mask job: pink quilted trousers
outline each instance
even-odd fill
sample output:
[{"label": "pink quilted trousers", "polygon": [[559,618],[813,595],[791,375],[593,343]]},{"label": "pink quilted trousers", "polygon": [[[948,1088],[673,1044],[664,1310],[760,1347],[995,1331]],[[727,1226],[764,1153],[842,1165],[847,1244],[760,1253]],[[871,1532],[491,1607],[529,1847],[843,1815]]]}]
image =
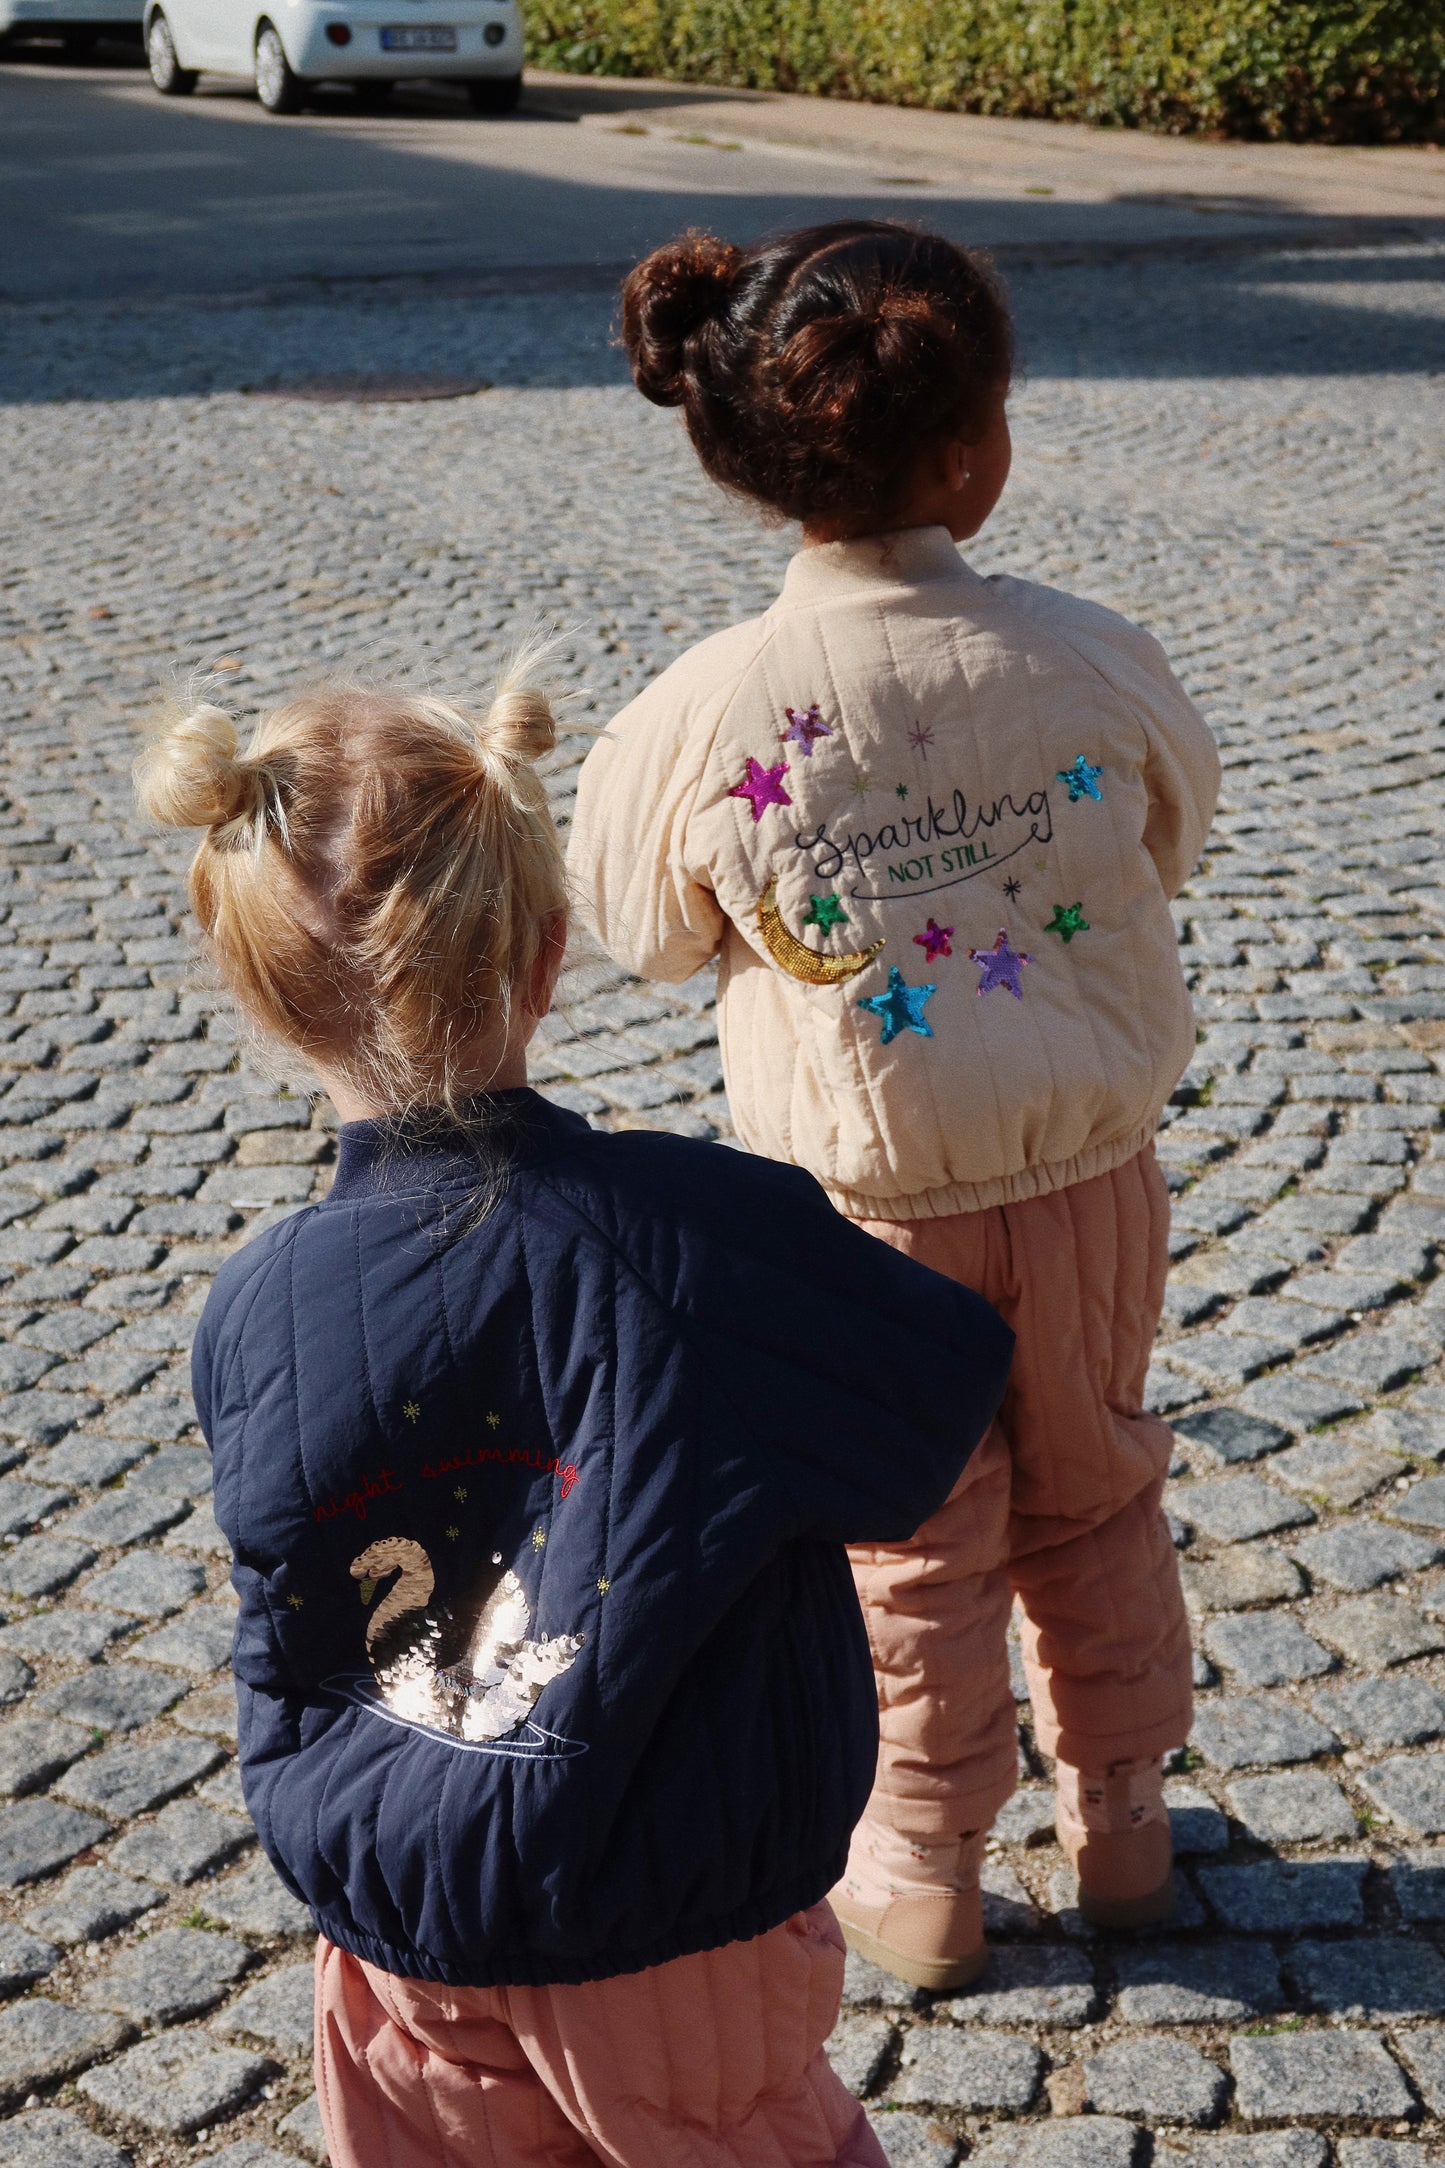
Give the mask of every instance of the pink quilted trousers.
[{"label": "pink quilted trousers", "polygon": [[599,2161],[621,2168],[887,2168],[886,2158],[862,2111],[828,2064],[823,2045],[837,2019],[845,1949],[830,1907],[824,1902],[758,1938],[601,1982],[540,1988],[456,1989],[390,1975],[319,1939],[316,1962],[315,2066],[319,2104],[333,2168],[591,2168]]},{"label": "pink quilted trousers", "polygon": [[1041,1750],[1065,1766],[1093,1773],[1157,1756],[1188,1739],[1192,1715],[1191,1654],[1177,1560],[1161,1501],[1173,1441],[1167,1424],[1142,1410],[1143,1384],[1161,1308],[1168,1262],[1169,1197],[1151,1147],[1108,1174],[1011,1205],[931,1220],[860,1223],[910,1256],[985,1295],[1018,1335],[1012,1374],[996,1423],[943,1508],[906,1544],[850,1551],[870,1638],[879,1692],[882,1749],[869,1820],[928,1842],[988,1828],[1017,1781],[1016,1719],[1005,1640],[1013,1599],[1021,1602],[1023,1658]]}]

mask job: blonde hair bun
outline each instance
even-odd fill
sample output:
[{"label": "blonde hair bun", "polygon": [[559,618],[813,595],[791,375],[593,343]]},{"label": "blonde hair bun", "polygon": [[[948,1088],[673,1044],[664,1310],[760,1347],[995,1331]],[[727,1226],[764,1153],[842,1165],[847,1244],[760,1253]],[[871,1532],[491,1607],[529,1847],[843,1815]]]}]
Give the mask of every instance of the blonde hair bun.
[{"label": "blonde hair bun", "polygon": [[555,747],[557,736],[556,720],[549,699],[541,690],[529,685],[504,682],[488,712],[485,724],[485,738],[489,747],[512,759],[533,762]]},{"label": "blonde hair bun", "polygon": [[214,829],[264,816],[267,799],[264,775],[260,763],[237,758],[238,733],[232,716],[213,704],[205,703],[170,721],[148,747],[136,764],[135,779],[140,803],[153,820],[173,827]]}]

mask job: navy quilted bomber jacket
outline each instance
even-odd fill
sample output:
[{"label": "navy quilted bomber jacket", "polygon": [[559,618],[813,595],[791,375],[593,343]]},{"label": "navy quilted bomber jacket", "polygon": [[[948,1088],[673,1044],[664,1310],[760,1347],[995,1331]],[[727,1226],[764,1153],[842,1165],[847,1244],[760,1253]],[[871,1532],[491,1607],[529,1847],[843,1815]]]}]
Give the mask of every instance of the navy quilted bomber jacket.
[{"label": "navy quilted bomber jacket", "polygon": [[370,1123],[345,1126],[332,1194],[259,1237],[220,1272],[195,1341],[194,1394],[215,1463],[217,1517],[235,1552],[240,1740],[246,1797],[267,1853],[333,1942],[395,1973],[463,1985],[575,1982],[631,1971],[768,1930],[830,1889],[871,1786],[878,1733],[869,1652],[842,1544],[904,1539],[941,1504],[994,1412],[1007,1372],[1012,1337],[987,1304],[840,1219],[809,1175],[731,1151],[648,1133],[603,1136],[529,1092],[492,1102],[511,1139],[512,1175],[490,1214],[476,1212],[477,1168],[458,1140],[402,1138]]}]

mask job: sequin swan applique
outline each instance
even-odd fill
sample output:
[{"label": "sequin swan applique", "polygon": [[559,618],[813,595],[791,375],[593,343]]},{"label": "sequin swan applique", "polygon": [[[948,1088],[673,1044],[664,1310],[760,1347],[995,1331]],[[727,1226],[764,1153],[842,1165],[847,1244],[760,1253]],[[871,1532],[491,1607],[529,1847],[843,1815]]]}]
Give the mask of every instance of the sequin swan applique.
[{"label": "sequin swan applique", "polygon": [[[538,1742],[551,1738],[529,1721],[542,1689],[569,1670],[583,1646],[582,1636],[563,1635],[540,1641],[532,1638],[528,1601],[519,1579],[495,1556],[462,1603],[432,1608],[436,1576],[425,1548],[410,1538],[387,1538],[371,1544],[349,1565],[363,1603],[369,1605],[380,1581],[395,1573],[398,1578],[367,1621],[366,1647],[374,1691],[359,1697],[373,1703],[376,1696],[394,1718],[469,1745],[497,1741],[523,1724]],[[577,1752],[570,1741],[555,1744]]]}]

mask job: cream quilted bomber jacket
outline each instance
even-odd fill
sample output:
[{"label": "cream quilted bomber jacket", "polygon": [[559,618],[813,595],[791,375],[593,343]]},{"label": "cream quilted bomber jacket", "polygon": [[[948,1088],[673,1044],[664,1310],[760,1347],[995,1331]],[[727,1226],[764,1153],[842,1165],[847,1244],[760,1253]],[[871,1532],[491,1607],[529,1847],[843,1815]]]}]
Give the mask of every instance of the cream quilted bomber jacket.
[{"label": "cream quilted bomber jacket", "polygon": [[719,953],[721,1051],[736,1130],[748,1149],[806,1167],[857,1218],[942,1216],[1047,1192],[1106,1172],[1143,1148],[1192,1049],[1194,1028],[1168,904],[1194,866],[1212,819],[1221,768],[1212,737],[1150,636],[1110,611],[1024,580],[975,575],[941,527],[806,549],[792,560],[780,598],[762,617],[700,643],[657,679],[600,737],[583,767],[569,857],[578,908],[613,957],[646,977],[681,982]]}]

